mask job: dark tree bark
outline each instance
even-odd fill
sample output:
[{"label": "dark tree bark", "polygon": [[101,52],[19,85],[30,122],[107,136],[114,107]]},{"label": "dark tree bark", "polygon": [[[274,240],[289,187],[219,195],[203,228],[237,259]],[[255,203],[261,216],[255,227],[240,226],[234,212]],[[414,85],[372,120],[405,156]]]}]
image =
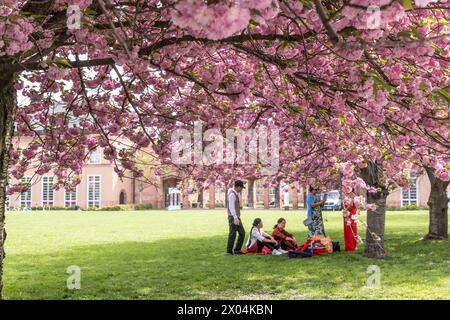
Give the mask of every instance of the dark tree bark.
[{"label": "dark tree bark", "polygon": [[367,215],[366,246],[365,246],[364,255],[370,258],[381,259],[385,258],[384,240],[386,203],[386,199],[389,193],[384,182],[382,162],[380,161],[373,162],[369,162],[367,167],[362,169],[361,172],[362,177],[367,184],[376,188],[378,192],[374,193],[367,193],[367,203],[376,205],[376,210],[368,210]]},{"label": "dark tree bark", "polygon": [[198,195],[197,202],[199,207],[202,208],[203,208],[203,189],[201,189],[198,191]]},{"label": "dark tree bark", "polygon": [[248,192],[247,196],[248,208],[255,208],[254,199],[254,191],[255,179],[253,178],[249,178],[248,181],[247,192]]},{"label": "dark tree bark", "polygon": [[[4,244],[6,239],[5,222],[5,209],[6,190],[8,183],[8,172],[9,152],[11,147],[14,124],[14,118],[16,107],[16,90],[13,85],[14,85],[13,76],[4,75],[0,75],[0,300],[2,299],[3,279],[3,261],[5,257]],[[0,70],[2,70],[1,65],[0,66]]]},{"label": "dark tree bark", "polygon": [[435,175],[435,170],[429,167],[424,166],[431,184],[430,196],[428,201],[429,211],[429,229],[428,234],[423,238],[426,240],[448,240],[448,203],[447,188],[450,182],[441,180]]},{"label": "dark tree bark", "polygon": [[307,195],[308,189],[309,191],[309,187],[310,186],[306,185],[302,188],[303,192],[303,208],[306,209],[307,207],[306,201]]},{"label": "dark tree bark", "polygon": [[274,192],[275,192],[274,197],[274,204],[275,208],[280,208],[280,187],[279,182],[278,185],[273,189],[275,189]]}]

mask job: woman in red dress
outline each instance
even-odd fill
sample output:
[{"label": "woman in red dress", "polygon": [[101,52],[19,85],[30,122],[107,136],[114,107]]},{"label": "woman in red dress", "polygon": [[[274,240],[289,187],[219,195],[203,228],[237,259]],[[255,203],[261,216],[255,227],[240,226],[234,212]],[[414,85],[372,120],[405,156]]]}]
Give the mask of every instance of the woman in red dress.
[{"label": "woman in red dress", "polygon": [[353,191],[352,191],[349,197],[351,197],[351,202],[345,204],[344,209],[343,217],[344,223],[344,239],[345,251],[355,251],[357,246],[357,223],[355,219],[357,214],[357,207],[354,201],[354,197],[356,196]]}]

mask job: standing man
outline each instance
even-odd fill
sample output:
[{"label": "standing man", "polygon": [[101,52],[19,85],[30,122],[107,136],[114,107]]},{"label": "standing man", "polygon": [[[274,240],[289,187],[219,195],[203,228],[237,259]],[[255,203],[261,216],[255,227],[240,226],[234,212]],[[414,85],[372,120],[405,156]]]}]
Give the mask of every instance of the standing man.
[{"label": "standing man", "polygon": [[[237,179],[234,183],[234,188],[230,188],[227,193],[228,201],[227,211],[228,211],[229,230],[227,250],[227,255],[239,255],[244,253],[241,251],[243,244],[245,235],[245,231],[240,218],[240,210],[241,208],[238,194],[245,188],[243,181]],[[233,248],[235,242],[236,236],[236,231],[238,234],[238,240],[234,249]]]}]

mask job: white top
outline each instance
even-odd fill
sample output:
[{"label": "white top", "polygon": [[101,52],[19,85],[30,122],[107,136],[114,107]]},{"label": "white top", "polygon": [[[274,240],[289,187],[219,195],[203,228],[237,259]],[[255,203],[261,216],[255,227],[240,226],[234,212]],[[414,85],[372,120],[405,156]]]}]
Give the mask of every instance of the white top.
[{"label": "white top", "polygon": [[230,212],[233,217],[233,218],[237,218],[237,214],[235,205],[236,203],[236,193],[233,189],[229,189],[228,192],[228,207]]},{"label": "white top", "polygon": [[258,241],[262,241],[267,238],[270,238],[270,235],[269,235],[263,231],[263,229],[258,230],[258,228],[254,227],[252,227],[252,229],[251,233],[247,242],[247,248],[251,247],[252,245]]}]

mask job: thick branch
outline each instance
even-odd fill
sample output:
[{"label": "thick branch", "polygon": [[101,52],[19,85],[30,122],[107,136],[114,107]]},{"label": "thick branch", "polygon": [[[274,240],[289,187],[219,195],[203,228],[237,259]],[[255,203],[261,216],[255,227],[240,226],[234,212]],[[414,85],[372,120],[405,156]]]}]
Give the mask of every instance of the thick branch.
[{"label": "thick branch", "polygon": [[333,44],[337,44],[340,40],[340,38],[336,31],[333,28],[323,6],[322,5],[321,0],[314,0],[314,5],[315,3],[316,10],[325,28],[330,39]]}]

